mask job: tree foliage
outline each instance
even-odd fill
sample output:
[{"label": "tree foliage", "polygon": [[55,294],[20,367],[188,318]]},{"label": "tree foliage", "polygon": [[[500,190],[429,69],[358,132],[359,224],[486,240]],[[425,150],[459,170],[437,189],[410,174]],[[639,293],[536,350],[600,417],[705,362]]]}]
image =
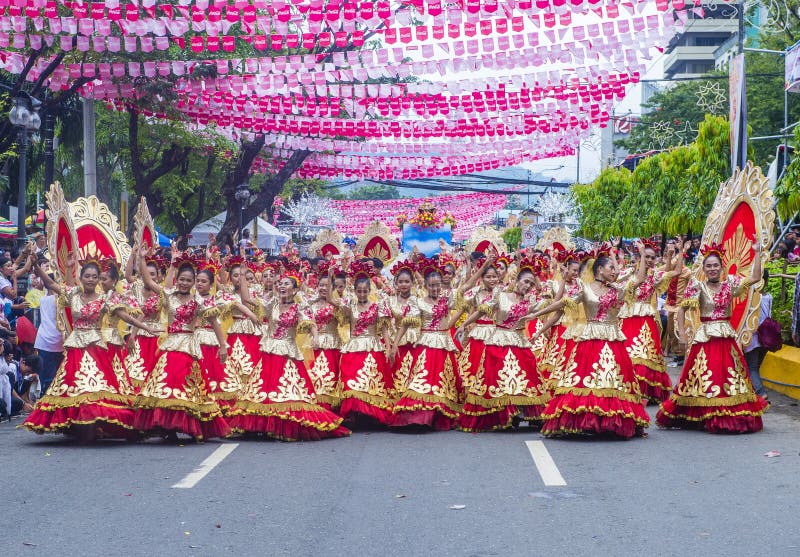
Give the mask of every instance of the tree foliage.
[{"label": "tree foliage", "polygon": [[394,186],[379,184],[367,184],[369,185],[364,185],[351,191],[348,196],[349,199],[358,200],[380,200],[397,199],[401,198],[398,188]]},{"label": "tree foliage", "polygon": [[509,250],[514,250],[518,249],[521,243],[522,239],[522,229],[518,226],[514,226],[516,227],[509,228],[502,232],[502,237]]},{"label": "tree foliage", "polygon": [[681,234],[702,230],[708,213],[713,205],[719,185],[730,175],[729,152],[729,127],[727,121],[720,117],[706,116],[699,128],[696,140],[689,145],[676,147],[643,160],[632,173],[625,168],[606,168],[593,183],[574,185],[572,191],[581,212],[581,227],[579,233],[589,238],[604,239],[614,236],[639,237],[657,234]]}]

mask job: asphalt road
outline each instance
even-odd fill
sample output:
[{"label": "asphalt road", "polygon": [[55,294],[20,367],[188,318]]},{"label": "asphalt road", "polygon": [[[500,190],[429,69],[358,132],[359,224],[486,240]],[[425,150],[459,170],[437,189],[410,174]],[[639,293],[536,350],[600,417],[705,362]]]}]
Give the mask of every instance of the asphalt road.
[{"label": "asphalt road", "polygon": [[[496,556],[753,555],[800,556],[800,411],[794,401],[772,394],[773,408],[765,417],[765,431],[749,436],[718,436],[697,432],[651,430],[647,438],[627,441],[543,439],[538,433],[526,430],[488,434],[359,432],[346,439],[293,444],[270,441],[228,441],[178,446],[155,441],[138,444],[104,442],[90,447],[73,444],[58,436],[39,436],[13,427],[21,421],[0,424],[0,463],[5,475],[2,556],[78,555],[82,556],[221,555]],[[541,441],[555,466],[538,471],[527,441]],[[203,477],[191,473],[205,460],[227,450],[231,451]],[[566,485],[544,485],[543,476],[552,484],[554,469]],[[174,488],[174,484],[195,482],[191,488]],[[780,457],[765,457],[768,451],[780,451]]]}]

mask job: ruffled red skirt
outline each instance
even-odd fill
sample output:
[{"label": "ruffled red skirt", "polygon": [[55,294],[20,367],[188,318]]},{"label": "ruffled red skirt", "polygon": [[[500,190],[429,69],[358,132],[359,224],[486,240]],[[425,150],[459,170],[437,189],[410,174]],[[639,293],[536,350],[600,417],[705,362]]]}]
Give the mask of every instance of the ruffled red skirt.
[{"label": "ruffled red skirt", "polygon": [[167,351],[162,353],[154,369],[148,376],[138,396],[134,399],[135,417],[134,424],[136,428],[146,433],[157,434],[168,432],[180,432],[191,436],[199,440],[215,437],[226,437],[231,431],[223,417],[219,406],[209,394],[208,387],[198,363],[193,356],[180,351]]},{"label": "ruffled red skirt", "polygon": [[659,328],[655,318],[651,316],[633,316],[622,320],[621,328],[626,337],[625,345],[634,367],[634,372],[639,382],[641,394],[644,398],[653,402],[660,402],[667,399],[672,389],[672,382],[667,372],[663,354]]},{"label": "ruffled red skirt", "polygon": [[448,430],[454,428],[461,409],[460,399],[463,391],[456,353],[442,349],[423,346],[417,346],[414,351],[414,362],[407,388],[394,406],[391,425],[397,427],[412,425],[423,425],[438,430]]},{"label": "ruffled red skirt", "polygon": [[341,405],[337,413],[345,419],[355,418],[359,415],[367,417],[387,425],[391,422],[394,399],[393,394],[394,380],[392,369],[383,352],[375,351],[373,352],[342,352],[340,362],[340,381],[339,390],[341,398]]},{"label": "ruffled red skirt", "polygon": [[324,408],[330,410],[339,406],[340,400],[338,393],[340,351],[337,349],[315,349],[313,363],[311,367],[308,371],[316,394],[317,403]]},{"label": "ruffled red skirt", "polygon": [[126,437],[133,428],[134,415],[131,409],[129,396],[121,392],[118,377],[114,370],[110,352],[93,344],[85,349],[67,348],[65,357],[55,376],[54,380],[47,392],[36,404],[34,410],[26,419],[22,426],[38,433],[73,433],[76,426],[93,426],[99,437]]},{"label": "ruffled red skirt", "polygon": [[130,379],[126,364],[127,354],[127,350],[124,346],[108,343],[107,348],[111,360],[112,368],[118,381],[120,393],[130,395],[135,394],[135,388]]},{"label": "ruffled red skirt", "polygon": [[458,423],[459,428],[465,431],[489,431],[511,427],[513,418],[518,417],[534,421],[539,420],[550,398],[546,383],[539,372],[535,356],[530,348],[511,346],[496,346],[489,344],[485,346],[483,366],[474,377],[464,378],[466,398]]},{"label": "ruffled red skirt", "polygon": [[239,375],[245,378],[249,378],[250,374],[254,371],[257,365],[261,361],[260,340],[260,336],[252,334],[234,333],[228,334],[227,341],[229,356],[226,362],[226,374],[230,377]]},{"label": "ruffled red skirt", "polygon": [[393,372],[393,382],[392,399],[398,399],[406,391],[411,377],[411,373],[413,369],[415,352],[415,348],[413,344],[409,343],[398,347],[398,350],[394,360],[391,364]]},{"label": "ruffled red skirt", "polygon": [[559,355],[563,346],[563,336],[566,331],[566,326],[560,323],[551,328],[548,342],[546,344],[543,356],[539,361],[539,367],[545,377],[549,379],[553,371],[556,366]]},{"label": "ruffled red skirt", "polygon": [[262,353],[262,359],[246,388],[228,414],[232,431],[239,433],[261,433],[284,441],[315,440],[331,437],[349,436],[350,431],[341,426],[342,418],[317,404],[312,382],[303,361],[276,354]]},{"label": "ruffled red skirt", "polygon": [[762,416],[768,405],[766,401],[755,393],[749,378],[748,369],[741,351],[735,339],[713,337],[707,342],[693,344],[687,356],[680,378],[668,400],[663,402],[656,418],[657,424],[662,427],[693,429],[703,429],[712,433],[746,433],[760,431],[763,427]]},{"label": "ruffled red skirt", "polygon": [[139,333],[134,340],[133,350],[127,354],[126,361],[126,368],[130,382],[137,394],[148,375],[155,367],[160,353],[158,345],[158,337],[145,336]]},{"label": "ruffled red skirt", "polygon": [[[545,356],[550,337],[548,334],[542,334],[532,344],[533,353],[536,358],[537,362],[542,362]],[[534,319],[527,324],[526,333],[527,338],[530,339],[543,328],[544,322],[538,319]],[[545,380],[549,379],[549,370],[546,372],[542,369],[540,364],[540,372]]]},{"label": "ruffled red skirt", "polygon": [[547,406],[542,417],[546,420],[542,428],[542,433],[548,436],[571,434],[611,434],[619,437],[628,438],[641,434],[651,421],[642,404],[637,380],[634,374],[632,364],[622,341],[591,339],[577,342],[572,355],[565,365],[564,372],[558,381],[553,397]]},{"label": "ruffled red skirt", "polygon": [[220,360],[219,353],[220,347],[213,345],[200,344],[202,359],[198,362],[205,382],[208,387],[208,394],[218,403],[224,415],[235,402],[238,389],[229,389],[230,382],[229,378],[226,374],[226,366]]}]

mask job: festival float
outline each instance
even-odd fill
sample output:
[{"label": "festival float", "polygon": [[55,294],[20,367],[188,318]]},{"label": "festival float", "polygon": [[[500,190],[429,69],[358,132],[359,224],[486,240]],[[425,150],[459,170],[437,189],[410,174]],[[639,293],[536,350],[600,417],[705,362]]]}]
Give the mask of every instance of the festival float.
[{"label": "festival float", "polygon": [[435,205],[429,201],[424,201],[417,207],[417,214],[409,218],[406,213],[400,213],[397,217],[396,222],[401,231],[402,236],[401,247],[404,252],[410,252],[415,248],[421,253],[428,257],[441,253],[441,244],[451,245],[456,221],[452,214],[448,212],[440,213]]}]

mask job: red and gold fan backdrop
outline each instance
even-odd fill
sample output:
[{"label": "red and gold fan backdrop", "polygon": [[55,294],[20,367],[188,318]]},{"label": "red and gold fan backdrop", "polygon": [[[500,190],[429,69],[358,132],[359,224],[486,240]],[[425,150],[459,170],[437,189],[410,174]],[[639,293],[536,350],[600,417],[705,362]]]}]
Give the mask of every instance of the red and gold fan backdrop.
[{"label": "red and gold fan backdrop", "polygon": [[398,242],[392,235],[390,230],[386,224],[378,221],[373,221],[366,229],[364,233],[359,238],[356,245],[356,255],[371,258],[377,258],[384,262],[385,265],[394,260],[397,256],[399,252]]},{"label": "red and gold fan backdrop", "polygon": [[131,248],[124,234],[120,229],[117,217],[94,195],[87,198],[80,198],[69,204],[72,218],[78,242],[79,259],[89,259],[94,258],[101,259],[114,258],[122,268],[131,252]]},{"label": "red and gold fan backdrop", "polygon": [[329,256],[336,256],[341,255],[343,248],[343,242],[342,235],[336,230],[328,229],[320,232],[310,246],[309,251],[313,256],[327,258]]},{"label": "red and gold fan backdrop", "polygon": [[[725,250],[723,265],[728,274],[744,277],[749,276],[754,260],[755,253],[751,246],[757,241],[762,245],[762,264],[766,264],[769,256],[768,249],[772,241],[775,216],[773,208],[773,195],[767,179],[758,167],[749,162],[744,169],[735,171],[732,177],[721,185],[713,208],[707,220],[702,240],[703,244],[721,243]],[[760,289],[763,284],[759,283],[750,289],[747,295],[735,299],[732,308],[731,323],[742,345],[746,346],[750,343],[753,332],[757,329],[760,311]],[[694,266],[695,275],[700,279],[704,279],[701,261],[699,257]]]},{"label": "red and gold fan backdrop", "polygon": [[507,246],[505,242],[498,231],[488,226],[483,226],[475,229],[466,244],[466,249],[467,253],[479,252],[488,255],[497,255],[501,253],[507,253]]},{"label": "red and gold fan backdrop", "polygon": [[147,204],[146,198],[142,196],[137,207],[137,210],[134,216],[134,233],[135,247],[138,248],[143,245],[153,248],[158,248],[158,236],[151,216]]}]

